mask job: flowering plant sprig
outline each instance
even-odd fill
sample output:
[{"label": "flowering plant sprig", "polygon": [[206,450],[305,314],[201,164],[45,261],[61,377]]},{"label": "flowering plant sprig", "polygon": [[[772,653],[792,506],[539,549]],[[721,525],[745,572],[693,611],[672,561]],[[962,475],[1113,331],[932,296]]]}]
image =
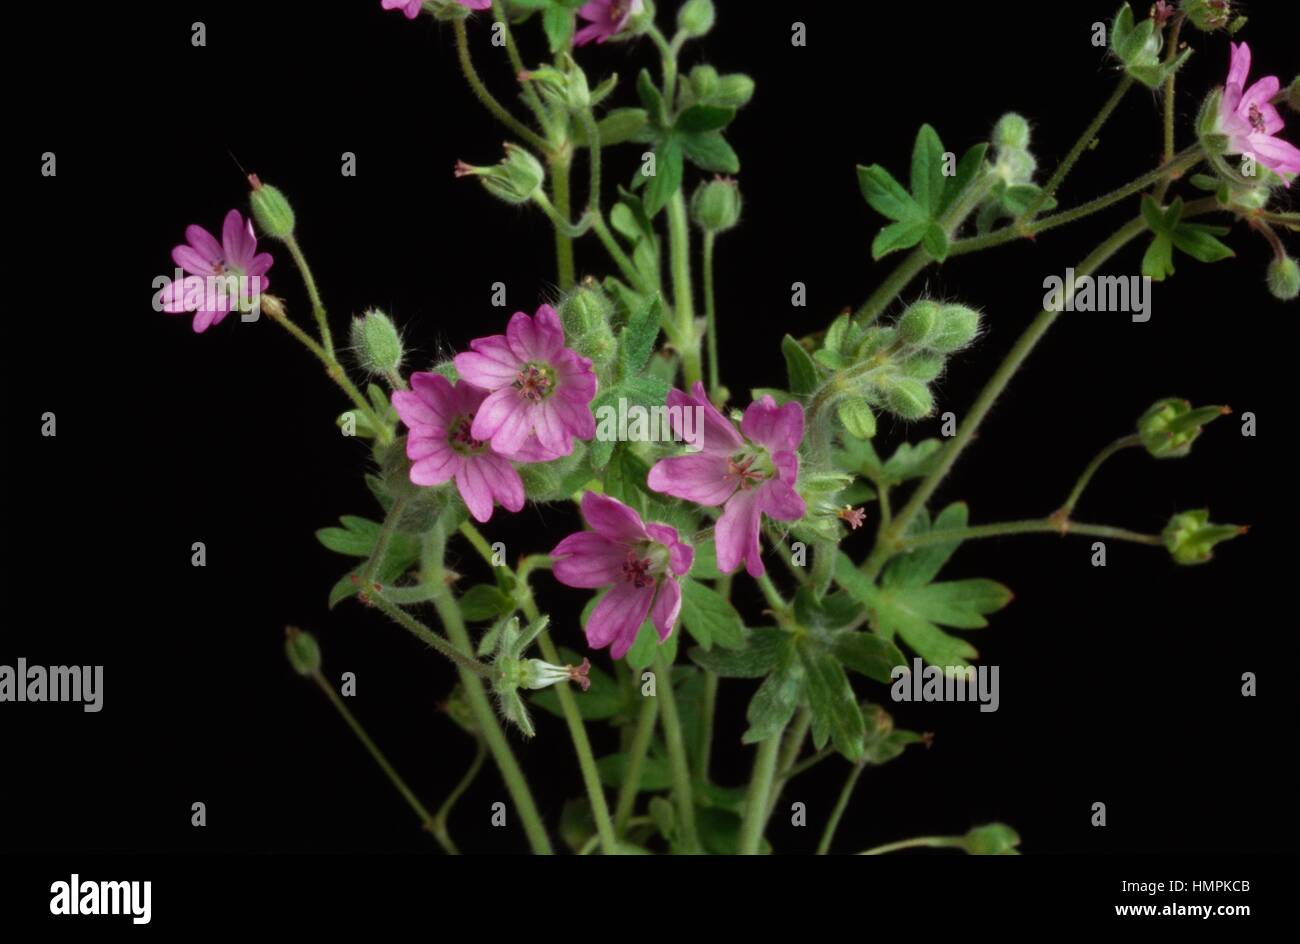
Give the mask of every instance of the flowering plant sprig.
[{"label": "flowering plant sprig", "polygon": [[[968,504],[933,505],[933,497],[1021,366],[1079,291],[1073,284],[1030,322],[950,436],[880,448],[879,417],[915,422],[939,409],[937,382],[953,357],[970,356],[990,315],[955,300],[910,292],[930,264],[999,247],[1126,205],[1129,218],[1073,268],[1089,278],[1139,239],[1150,238],[1141,270],[1156,280],[1175,275],[1173,249],[1205,264],[1231,258],[1230,227],[1191,221],[1243,222],[1273,248],[1267,283],[1278,299],[1295,299],[1300,277],[1279,236],[1300,222],[1275,202],[1300,170],[1300,152],[1283,138],[1280,105],[1297,101],[1272,75],[1250,81],[1250,46],[1210,47],[1228,62],[1224,86],[1206,91],[1192,144],[1179,151],[1175,80],[1191,51],[1181,29],[1240,31],[1225,2],[1158,3],[1144,20],[1125,3],[1112,23],[1109,54],[1117,87],[1067,155],[1041,183],[1026,118],[1007,113],[951,167],[937,129],[924,123],[917,134],[906,184],[879,163],[858,166],[858,189],[884,222],[869,249],[876,260],[899,255],[866,301],[807,337],[786,336],[780,348],[787,380],[757,391],[743,411],[722,382],[713,265],[717,240],[743,221],[738,157],[723,134],[756,91],[748,76],[680,66],[689,45],[716,26],[712,0],[683,2],[669,39],[650,0],[382,0],[381,8],[450,21],[466,85],[512,136],[502,163],[454,168],[506,203],[534,208],[553,224],[558,300],[512,318],[447,361],[411,370],[399,328],[380,310],[365,311],[350,330],[354,366],[340,357],[285,194],[251,177],[250,209],[261,233],[281,243],[299,273],[316,330],[304,328],[264,279],[273,262],[238,209],[227,215],[220,240],[194,225],[172,255],[187,277],[163,293],[164,311],[193,313],[196,332],[218,327],[229,312],[259,306],[316,357],[352,404],[338,421],[345,434],[369,441],[376,517],[348,516],[317,534],[326,547],[356,559],[329,594],[331,608],[350,597],[377,609],[454,663],[460,676],[447,713],[480,744],[469,780],[487,753],[500,771],[533,852],[555,849],[508,735],[538,735],[527,704],[563,716],[582,776],[587,834],[567,837],[577,851],[759,852],[783,785],[833,755],[849,765],[845,788],[818,845],[828,852],[862,770],[887,763],[931,736],[900,729],[879,702],[910,658],[948,672],[969,667],[980,655],[964,634],[1010,603],[1012,591],[994,579],[939,576],[963,542],[1019,534],[1083,535],[1166,549],[1176,565],[1199,565],[1244,528],[1212,523],[1206,510],[1178,512],[1159,534],[1075,519],[1091,480],[1114,454],[1138,446],[1157,459],[1185,457],[1227,408],[1160,399],[1088,464],[1053,512],[1017,521],[973,524]],[[1133,84],[1163,89],[1165,145],[1160,163],[1112,192],[1072,206],[1065,179]],[[716,701],[722,678],[758,679],[741,740],[756,747],[747,785],[714,784],[711,759]],[[576,504],[587,527],[509,561],[479,530],[532,502]],[[628,104],[612,107],[618,77],[588,78],[582,46],[612,41],[650,49],[658,65],[638,70]],[[504,43],[523,107],[500,103],[477,74],[469,32],[489,21]],[[961,836],[904,839],[867,852],[927,846],[984,854],[1014,854],[1020,837],[1004,824],[982,825]],[[592,595],[579,626],[543,615],[532,592],[537,570]],[[451,801],[430,817],[328,687],[324,687],[412,807],[449,852]],[[647,159],[610,203],[603,150],[633,143]],[[455,540],[478,552],[492,576],[464,589],[445,562]],[[615,406],[664,411],[660,437],[631,435],[625,419],[596,421]],[[320,681],[320,647],[295,628],[287,645],[295,669]],[[253,292],[215,304],[195,292],[206,278],[255,278]],[[587,731],[593,723],[622,727],[619,752],[596,759]],[[737,579],[753,580],[766,606],[742,613],[731,600]],[[604,253],[579,279],[574,244],[591,236]],[[611,674],[551,637],[632,667]],[[531,69],[513,33],[540,26]],[[871,550],[856,560],[844,538],[874,528]],[[574,201],[574,167],[586,166],[586,200]],[[353,366],[368,376],[364,393],[349,376]],[[431,605],[441,629],[416,615]],[[668,776],[648,776],[652,759]]]}]

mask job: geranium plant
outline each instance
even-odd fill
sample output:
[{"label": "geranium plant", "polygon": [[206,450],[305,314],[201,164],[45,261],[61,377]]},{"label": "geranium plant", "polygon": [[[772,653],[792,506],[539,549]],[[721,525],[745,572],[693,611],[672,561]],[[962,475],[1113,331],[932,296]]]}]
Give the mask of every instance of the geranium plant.
[{"label": "geranium plant", "polygon": [[[1266,280],[1277,299],[1296,299],[1300,277],[1280,238],[1300,217],[1275,205],[1300,171],[1300,151],[1283,137],[1283,110],[1299,107],[1297,84],[1251,75],[1250,46],[1220,39],[1244,25],[1220,2],[1157,3],[1144,20],[1125,4],[1108,27],[1114,91],[1062,162],[1040,183],[1026,119],[1007,113],[956,159],[930,124],[920,126],[906,175],[869,162],[856,168],[859,190],[882,224],[869,250],[886,272],[871,297],[806,338],[784,338],[785,377],[739,398],[723,385],[713,272],[715,243],[741,220],[740,162],[725,134],[756,90],[748,77],[685,64],[693,41],[715,28],[713,0],[685,0],[670,38],[652,0],[385,0],[376,7],[449,23],[466,85],[511,137],[499,164],[454,168],[506,203],[535,209],[553,223],[558,299],[513,317],[448,361],[410,365],[397,326],[377,309],[353,319],[347,355],[337,345],[284,192],[251,176],[251,221],[231,209],[218,238],[196,224],[172,255],[186,277],[161,294],[165,312],[192,314],[194,331],[227,330],[226,315],[258,308],[316,356],[349,402],[338,426],[368,447],[357,459],[377,508],[318,532],[323,545],[355,560],[328,590],[330,605],[371,606],[454,662],[461,674],[450,712],[496,764],[533,852],[552,853],[556,843],[511,744],[536,735],[535,710],[563,716],[586,791],[563,835],[576,852],[759,853],[784,784],[836,755],[848,763],[845,787],[818,846],[828,852],[862,770],[887,764],[925,736],[893,726],[889,688],[918,663],[960,675],[979,658],[966,633],[1008,604],[1012,592],[994,579],[944,579],[944,565],[962,542],[1038,531],[1152,546],[1152,567],[1203,564],[1243,527],[1214,523],[1205,510],[1180,511],[1158,535],[1075,518],[1079,499],[1109,456],[1133,448],[1159,459],[1183,457],[1225,408],[1170,398],[1141,409],[1042,516],[1017,521],[980,523],[962,502],[934,508],[930,501],[1025,360],[1088,280],[1121,253],[1142,246],[1141,274],[1159,282],[1190,258],[1229,275],[1228,223],[1239,221],[1273,248]],[[877,418],[917,421],[937,411],[934,383],[951,358],[975,356],[985,315],[970,306],[913,289],[918,276],[944,259],[995,249],[1112,210],[1121,225],[1073,268],[1074,280],[1028,324],[950,436],[877,449]],[[1119,102],[1137,87],[1163,96],[1163,160],[1122,187],[1077,206],[1058,207],[1058,189]],[[715,699],[722,679],[759,680],[741,737],[754,748],[748,783],[716,784],[710,766]],[[587,528],[510,555],[492,541],[491,525],[531,503],[574,503]],[[1177,84],[1192,26],[1224,64],[1224,85],[1197,91],[1202,105],[1194,128],[1178,127]],[[518,102],[498,101],[477,74],[469,36],[492,28],[521,87]],[[1020,840],[1010,826],[993,823],[958,836],[903,838],[872,853],[919,845],[1011,854]],[[652,55],[631,81],[586,73],[583,46],[626,43]],[[542,579],[593,592],[579,625],[540,613],[531,586]],[[454,852],[454,798],[430,815],[364,732],[361,738],[439,843]],[[286,648],[296,670],[315,679],[361,733],[323,675],[314,637],[290,628]],[[445,563],[452,541],[481,554],[486,580],[469,585]],[[606,180],[601,155],[613,146],[635,149],[637,170],[630,180]],[[281,255],[299,272],[303,293],[269,294],[266,273]],[[621,728],[620,752],[597,759],[586,731],[595,724]],[[578,275],[573,246],[579,239],[600,244],[606,265]],[[754,582],[766,605],[743,613],[731,602],[738,581]],[[876,533],[861,561],[840,549],[846,535],[867,527]]]}]

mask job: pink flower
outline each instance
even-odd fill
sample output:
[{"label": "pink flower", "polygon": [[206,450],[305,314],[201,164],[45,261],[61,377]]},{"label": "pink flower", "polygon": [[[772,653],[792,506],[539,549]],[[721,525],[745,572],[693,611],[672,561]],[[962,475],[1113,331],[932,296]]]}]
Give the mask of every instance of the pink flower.
[{"label": "pink flower", "polygon": [[[598,385],[591,361],[564,346],[565,341],[560,321],[552,306],[542,305],[534,318],[520,311],[509,322],[506,334],[472,340],[471,351],[456,355],[455,366],[462,380],[490,392],[475,416],[471,432],[475,440],[490,441],[494,452],[535,462],[572,454],[574,436],[587,441],[595,436],[595,421],[590,406]],[[541,450],[529,455],[533,438]]]},{"label": "pink flower", "polygon": [[799,473],[798,447],[804,435],[803,407],[793,402],[778,407],[770,395],[752,403],[744,414],[740,432],[710,404],[701,383],[696,383],[691,396],[674,389],[668,395],[668,406],[703,409],[702,447],[700,452],[662,459],[649,471],[648,484],[651,489],[703,505],[725,506],[715,528],[718,569],[731,573],[743,560],[750,575],[756,577],[766,573],[761,559],[760,532],[762,514],[781,521],[796,521],[806,514],[806,504],[793,488]]},{"label": "pink flower", "polygon": [[578,532],[563,539],[552,552],[554,577],[566,586],[588,589],[612,586],[591,613],[586,626],[587,643],[595,650],[610,646],[613,659],[620,659],[630,649],[648,615],[662,643],[670,637],[681,608],[681,590],[677,580],[690,570],[695,550],[679,541],[676,529],[665,524],[644,523],[638,513],[614,498],[588,491],[581,502],[583,517],[593,531]]},{"label": "pink flower", "polygon": [[642,12],[644,0],[591,0],[579,9],[578,14],[583,19],[589,21],[588,25],[579,30],[574,39],[574,44],[580,46],[593,42],[602,43],[625,28],[632,16]]},{"label": "pink flower", "polygon": [[[401,10],[408,19],[415,19],[421,11],[422,5],[422,0],[382,0],[382,9],[387,10]],[[466,9],[479,11],[491,8],[491,0],[456,0],[454,1]]]},{"label": "pink flower", "polygon": [[[1216,130],[1230,140],[1226,153],[1251,155],[1261,164],[1279,174],[1300,174],[1300,150],[1290,143],[1274,136],[1284,127],[1284,122],[1270,100],[1279,92],[1280,82],[1277,76],[1265,76],[1246,89],[1246,83],[1251,63],[1251,51],[1245,42],[1231,45],[1230,68],[1217,115]],[[1289,185],[1289,180],[1284,176],[1284,183]]]},{"label": "pink flower", "polygon": [[473,517],[481,523],[491,519],[494,501],[512,512],[518,512],[524,505],[525,495],[520,476],[507,459],[490,451],[487,444],[473,437],[470,431],[474,415],[486,396],[485,392],[465,383],[452,384],[446,377],[432,373],[414,373],[409,380],[413,390],[393,392],[392,401],[399,416],[408,428],[407,455],[411,461],[410,480],[417,485],[438,486],[455,477],[457,489]]},{"label": "pink flower", "polygon": [[245,221],[238,210],[232,209],[224,219],[221,243],[203,227],[192,225],[186,228],[186,243],[172,249],[172,259],[188,276],[183,280],[169,284],[162,292],[163,311],[174,314],[195,313],[192,325],[195,332],[201,333],[211,325],[220,323],[232,309],[250,306],[270,285],[265,274],[274,261],[270,254],[257,252],[257,240],[250,221]]}]

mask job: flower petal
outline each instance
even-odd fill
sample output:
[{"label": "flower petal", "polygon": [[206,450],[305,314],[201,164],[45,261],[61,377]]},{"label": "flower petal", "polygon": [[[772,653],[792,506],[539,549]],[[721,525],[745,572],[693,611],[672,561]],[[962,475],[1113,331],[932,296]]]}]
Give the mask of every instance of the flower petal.
[{"label": "flower petal", "polygon": [[739,481],[738,476],[731,472],[726,458],[715,453],[702,452],[662,459],[653,466],[648,475],[647,484],[651,490],[667,494],[703,505],[720,505],[735,493]]},{"label": "flower petal", "polygon": [[604,494],[587,491],[580,502],[583,518],[594,531],[610,541],[624,545],[630,545],[648,539],[647,530],[639,514],[621,501]]},{"label": "flower petal", "polygon": [[750,577],[758,577],[765,573],[759,541],[759,532],[761,520],[758,490],[739,491],[728,501],[715,526],[716,553],[719,570],[725,573],[733,572],[743,559]]},{"label": "flower petal", "polygon": [[746,408],[741,427],[742,433],[750,440],[765,446],[772,450],[782,450],[791,451],[797,449],[803,438],[804,428],[803,406],[796,402],[790,402],[778,407],[771,395],[766,395]]},{"label": "flower petal", "polygon": [[658,591],[649,616],[662,643],[670,637],[681,609],[682,594],[677,580],[670,578],[664,578],[659,583]]},{"label": "flower petal", "polygon": [[512,352],[521,361],[551,362],[564,347],[564,334],[558,315],[550,305],[542,305],[534,318],[523,312],[514,313],[508,325],[506,336]]},{"label": "flower petal", "polygon": [[505,457],[486,452],[466,460],[468,464],[473,464],[486,481],[496,502],[510,512],[518,512],[523,508],[525,501],[525,493],[521,478],[518,473]]},{"label": "flower petal", "polygon": [[472,516],[480,523],[486,522],[491,519],[493,508],[493,498],[491,489],[477,463],[462,462],[455,476],[458,490]]},{"label": "flower petal", "polygon": [[627,548],[593,531],[585,531],[572,534],[563,539],[550,553],[553,560],[553,573],[556,580],[567,586],[582,589],[594,589],[623,581],[623,567],[627,560]]},{"label": "flower petal", "polygon": [[654,598],[654,586],[637,588],[633,583],[624,581],[615,585],[598,603],[588,619],[586,630],[588,644],[596,650],[611,645],[611,656],[616,660],[622,658],[635,641],[638,632],[647,616]]},{"label": "flower petal", "polygon": [[504,336],[499,335],[472,340],[471,351],[458,354],[453,360],[460,379],[486,390],[495,390],[515,383],[521,363],[514,356]]},{"label": "flower petal", "polygon": [[[444,442],[439,443],[435,440],[423,439],[422,444],[421,457],[417,459],[409,454],[412,442],[408,441],[408,457],[413,459],[409,475],[411,482],[421,486],[440,486],[455,476],[459,478],[463,463],[462,457]],[[463,496],[465,490],[461,488]]]}]

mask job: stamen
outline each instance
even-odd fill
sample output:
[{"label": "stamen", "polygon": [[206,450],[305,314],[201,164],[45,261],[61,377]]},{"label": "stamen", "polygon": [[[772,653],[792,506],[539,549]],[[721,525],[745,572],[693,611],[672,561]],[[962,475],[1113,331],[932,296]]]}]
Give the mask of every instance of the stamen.
[{"label": "stamen", "polygon": [[552,386],[552,377],[546,369],[533,364],[528,364],[519,370],[514,386],[520,391],[521,397],[532,402],[539,402],[544,399],[550,394]]},{"label": "stamen", "polygon": [[622,569],[625,580],[638,589],[643,589],[654,585],[656,578],[649,572],[652,562],[648,559],[642,559],[638,557],[635,551],[629,550]]}]

